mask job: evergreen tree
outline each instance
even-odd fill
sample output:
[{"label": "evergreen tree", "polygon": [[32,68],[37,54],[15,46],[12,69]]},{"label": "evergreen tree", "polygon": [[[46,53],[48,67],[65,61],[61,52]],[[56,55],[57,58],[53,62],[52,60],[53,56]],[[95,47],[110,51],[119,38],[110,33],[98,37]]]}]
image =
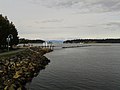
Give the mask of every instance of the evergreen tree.
[{"label": "evergreen tree", "polygon": [[11,39],[10,44],[11,48],[13,44],[14,45],[17,45],[18,43],[19,42],[17,29],[16,29],[14,24],[8,20],[7,16],[3,17],[4,16],[0,15],[0,49],[4,49],[4,48],[8,47],[7,44],[7,40],[6,40],[8,36],[8,35],[12,34],[13,35],[13,39]]}]

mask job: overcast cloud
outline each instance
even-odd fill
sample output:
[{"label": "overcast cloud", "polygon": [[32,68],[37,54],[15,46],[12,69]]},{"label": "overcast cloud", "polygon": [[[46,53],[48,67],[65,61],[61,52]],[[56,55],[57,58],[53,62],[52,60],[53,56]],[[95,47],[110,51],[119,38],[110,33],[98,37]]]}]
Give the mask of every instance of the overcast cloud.
[{"label": "overcast cloud", "polygon": [[8,16],[9,19],[14,22],[19,32],[19,36],[31,39],[37,39],[39,38],[47,40],[50,39],[61,39],[65,40],[66,39],[85,38],[119,38],[120,36],[120,29],[119,31],[120,25],[120,0],[0,0],[0,13],[4,15]]}]

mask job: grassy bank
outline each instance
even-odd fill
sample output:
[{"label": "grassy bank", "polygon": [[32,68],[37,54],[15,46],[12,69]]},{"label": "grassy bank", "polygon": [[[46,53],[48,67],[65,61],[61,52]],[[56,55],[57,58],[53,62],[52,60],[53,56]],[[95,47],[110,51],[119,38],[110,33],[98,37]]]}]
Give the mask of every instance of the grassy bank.
[{"label": "grassy bank", "polygon": [[0,90],[25,90],[26,88],[24,87],[26,83],[31,81],[33,78],[33,77],[37,76],[40,70],[44,69],[46,65],[51,61],[47,59],[44,55],[44,54],[49,52],[52,50],[45,48],[44,49],[37,47],[33,47],[31,48],[23,49],[19,51],[7,53],[2,55],[2,58],[0,60],[0,84],[1,82],[0,86]]},{"label": "grassy bank", "polygon": [[15,54],[24,50],[26,49],[16,49],[18,50],[14,50],[7,52],[8,51],[1,53],[0,52],[0,57],[8,57],[12,55],[16,55]]}]

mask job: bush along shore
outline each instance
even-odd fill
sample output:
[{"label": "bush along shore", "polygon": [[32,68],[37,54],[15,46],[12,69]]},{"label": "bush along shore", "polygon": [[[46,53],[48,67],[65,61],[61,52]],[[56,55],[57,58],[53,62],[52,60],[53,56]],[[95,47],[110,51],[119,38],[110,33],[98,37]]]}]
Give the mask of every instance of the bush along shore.
[{"label": "bush along shore", "polygon": [[47,48],[33,47],[30,48],[28,48],[18,53],[17,53],[14,55],[8,57],[4,57],[0,58],[0,90],[26,90],[25,85],[33,79],[33,77],[37,76],[40,70],[45,69],[45,66],[51,61],[45,57],[44,54],[53,51]]}]

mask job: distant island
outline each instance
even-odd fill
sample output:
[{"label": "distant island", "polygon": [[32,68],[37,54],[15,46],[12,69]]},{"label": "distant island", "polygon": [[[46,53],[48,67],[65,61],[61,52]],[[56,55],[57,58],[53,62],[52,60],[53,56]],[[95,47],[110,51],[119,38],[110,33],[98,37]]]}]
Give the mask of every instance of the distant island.
[{"label": "distant island", "polygon": [[34,43],[44,43],[46,41],[38,39],[34,40],[24,39],[26,38],[22,38],[20,39],[19,40],[19,44],[23,44]]},{"label": "distant island", "polygon": [[76,39],[72,40],[67,40],[62,43],[120,43],[120,39]]}]

